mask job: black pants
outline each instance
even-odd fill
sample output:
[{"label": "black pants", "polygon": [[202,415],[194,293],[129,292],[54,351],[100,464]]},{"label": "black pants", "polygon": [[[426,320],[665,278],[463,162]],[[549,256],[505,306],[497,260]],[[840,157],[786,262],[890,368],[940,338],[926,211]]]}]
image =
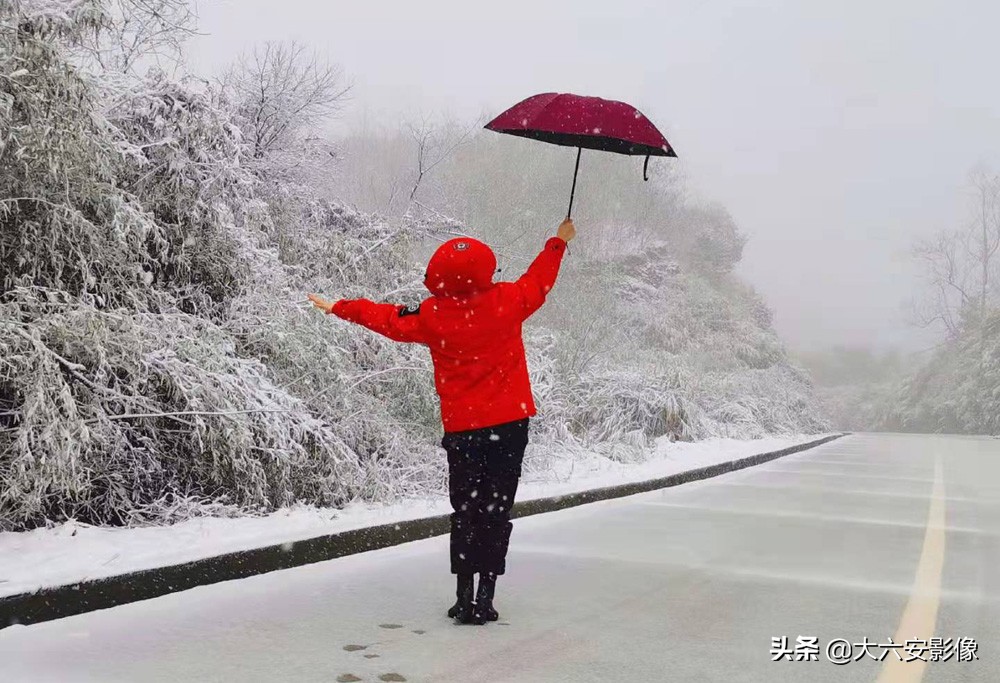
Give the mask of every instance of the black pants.
[{"label": "black pants", "polygon": [[451,572],[457,574],[484,572],[503,574],[512,527],[510,515],[521,473],[522,460],[528,442],[529,420],[525,419],[490,427],[467,431],[446,433],[441,443],[448,455],[450,499],[454,512],[451,516]]}]

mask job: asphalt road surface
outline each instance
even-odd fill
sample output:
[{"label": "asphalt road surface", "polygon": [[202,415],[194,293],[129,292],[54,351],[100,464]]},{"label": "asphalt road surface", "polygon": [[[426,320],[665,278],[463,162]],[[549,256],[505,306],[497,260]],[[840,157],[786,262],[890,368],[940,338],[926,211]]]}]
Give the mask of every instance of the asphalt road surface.
[{"label": "asphalt road surface", "polygon": [[[212,586],[52,622],[0,630],[0,681],[527,681],[1000,681],[1000,439],[857,434],[762,466],[706,481],[516,521],[508,573],[497,585],[501,622],[481,627],[455,625],[443,615],[454,596],[444,537]],[[850,656],[838,644],[837,658],[862,656],[843,665],[830,662],[829,642],[849,642]],[[899,661],[936,655],[949,661]]]}]

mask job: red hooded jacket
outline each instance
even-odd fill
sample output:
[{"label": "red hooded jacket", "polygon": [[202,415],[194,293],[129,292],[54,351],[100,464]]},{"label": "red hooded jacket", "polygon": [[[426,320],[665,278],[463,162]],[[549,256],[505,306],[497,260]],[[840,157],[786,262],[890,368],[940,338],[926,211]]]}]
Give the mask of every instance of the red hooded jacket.
[{"label": "red hooded jacket", "polygon": [[440,246],[429,261],[424,284],[433,295],[417,307],[380,304],[364,299],[336,301],[329,312],[345,320],[356,323],[396,341],[420,343],[429,346],[434,368],[436,389],[440,399],[443,425],[446,432],[462,431],[497,425],[535,415],[536,409],[532,396],[522,336],[522,323],[542,305],[555,282],[566,246],[562,239],[553,236],[517,282],[492,282],[497,260],[488,245],[471,238],[452,239]]}]

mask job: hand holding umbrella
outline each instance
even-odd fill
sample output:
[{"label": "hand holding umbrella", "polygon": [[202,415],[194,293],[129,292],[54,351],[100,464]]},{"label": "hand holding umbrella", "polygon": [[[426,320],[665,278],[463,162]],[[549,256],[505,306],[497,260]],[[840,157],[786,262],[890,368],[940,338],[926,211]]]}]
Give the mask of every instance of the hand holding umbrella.
[{"label": "hand holding umbrella", "polygon": [[576,230],[572,219],[567,217],[559,226],[557,232],[557,237],[558,237],[568,243],[576,236]]}]

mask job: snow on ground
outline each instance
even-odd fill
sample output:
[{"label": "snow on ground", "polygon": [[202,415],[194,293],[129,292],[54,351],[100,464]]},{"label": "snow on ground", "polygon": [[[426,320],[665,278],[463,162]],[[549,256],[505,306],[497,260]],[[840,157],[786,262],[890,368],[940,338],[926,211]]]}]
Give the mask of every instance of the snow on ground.
[{"label": "snow on ground", "polygon": [[[225,553],[302,540],[327,534],[451,512],[446,496],[427,499],[412,499],[390,504],[355,503],[341,509],[326,509],[304,506],[284,509],[263,517],[225,518],[195,518],[169,526],[129,528],[101,528],[70,522],[55,527],[24,532],[0,532],[0,597],[64,584],[186,562]],[[671,443],[664,439],[658,442],[652,458],[640,464],[619,464],[598,455],[587,458],[555,458],[552,468],[525,476],[518,492],[519,501],[561,495],[618,484],[648,480],[815,440],[821,437],[800,435],[753,440],[711,439],[696,443]]]}]

